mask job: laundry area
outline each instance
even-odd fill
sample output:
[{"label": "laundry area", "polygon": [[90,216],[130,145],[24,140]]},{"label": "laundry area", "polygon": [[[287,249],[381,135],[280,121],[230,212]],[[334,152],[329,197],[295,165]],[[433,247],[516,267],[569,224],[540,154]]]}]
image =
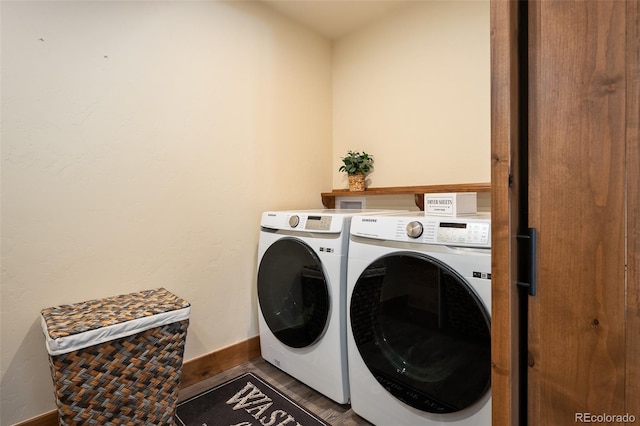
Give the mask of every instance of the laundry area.
[{"label": "laundry area", "polygon": [[[180,336],[181,388],[226,370],[254,355],[370,422],[379,425],[485,425],[491,421],[490,346],[491,303],[490,0],[453,1],[308,2],[274,1],[137,2],[2,2],[2,170],[1,425],[30,425],[37,419],[56,419],[58,409],[41,316],[41,310],[163,288],[189,305],[188,330]],[[372,160],[360,190],[349,190],[350,173],[340,169],[349,153],[368,154]],[[431,196],[453,196],[451,204],[425,201]],[[471,197],[473,207],[464,211],[463,197]]]},{"label": "laundry area", "polygon": [[[265,212],[262,218],[259,256],[258,285],[260,343],[262,358],[336,402],[350,405],[354,412],[373,424],[384,425],[446,424],[477,425],[491,424],[491,401],[490,396],[491,354],[491,220],[489,214],[478,214],[474,209],[463,214],[413,212],[362,210],[333,210]],[[461,194],[438,194],[437,198],[453,200]]]}]

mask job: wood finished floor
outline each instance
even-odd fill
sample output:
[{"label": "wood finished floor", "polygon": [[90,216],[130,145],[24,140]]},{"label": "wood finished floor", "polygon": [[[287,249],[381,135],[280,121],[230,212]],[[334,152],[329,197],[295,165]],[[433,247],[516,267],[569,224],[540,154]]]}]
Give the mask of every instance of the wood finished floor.
[{"label": "wood finished floor", "polygon": [[182,401],[246,372],[251,372],[259,376],[293,400],[334,426],[372,425],[352,411],[349,405],[338,404],[273,366],[260,357],[259,357],[181,390],[179,400]]}]

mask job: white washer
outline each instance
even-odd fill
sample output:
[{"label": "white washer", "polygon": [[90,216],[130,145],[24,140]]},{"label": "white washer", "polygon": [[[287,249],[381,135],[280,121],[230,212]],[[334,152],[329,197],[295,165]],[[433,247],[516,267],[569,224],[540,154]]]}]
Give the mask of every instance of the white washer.
[{"label": "white washer", "polygon": [[491,224],[489,215],[453,218],[426,216],[422,212],[388,216],[357,216],[352,219],[348,266],[347,292],[349,377],[352,409],[360,416],[379,426],[491,425],[490,356],[491,256]]},{"label": "white washer", "polygon": [[395,211],[369,210],[303,210],[299,211],[265,211],[262,216],[258,258],[259,262],[257,279],[259,326],[262,358],[340,404],[349,402],[349,390],[346,348],[346,271],[350,221],[352,216],[357,215],[393,213]]}]

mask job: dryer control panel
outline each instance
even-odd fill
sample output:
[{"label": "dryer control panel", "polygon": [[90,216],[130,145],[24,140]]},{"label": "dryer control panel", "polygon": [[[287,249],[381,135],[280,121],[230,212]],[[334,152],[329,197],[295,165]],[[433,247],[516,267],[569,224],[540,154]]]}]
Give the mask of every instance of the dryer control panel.
[{"label": "dryer control panel", "polygon": [[455,222],[440,222],[437,226],[436,237],[436,241],[440,243],[466,243],[484,245],[489,244],[490,234],[490,223],[466,222],[461,223]]},{"label": "dryer control panel", "polygon": [[360,237],[391,241],[469,247],[490,248],[491,244],[491,221],[489,215],[480,215],[465,217],[457,217],[447,218],[431,216],[426,216],[422,213],[372,217],[354,217],[351,226],[351,234]]}]

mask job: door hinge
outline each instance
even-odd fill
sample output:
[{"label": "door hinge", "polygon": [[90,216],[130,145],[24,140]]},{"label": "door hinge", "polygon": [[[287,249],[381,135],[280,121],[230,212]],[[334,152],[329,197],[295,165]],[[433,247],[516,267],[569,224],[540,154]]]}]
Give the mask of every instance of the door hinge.
[{"label": "door hinge", "polygon": [[526,234],[522,234],[516,235],[518,243],[518,279],[516,282],[517,286],[527,290],[530,296],[535,296],[537,289],[537,282],[536,235],[536,228],[528,228]]}]

